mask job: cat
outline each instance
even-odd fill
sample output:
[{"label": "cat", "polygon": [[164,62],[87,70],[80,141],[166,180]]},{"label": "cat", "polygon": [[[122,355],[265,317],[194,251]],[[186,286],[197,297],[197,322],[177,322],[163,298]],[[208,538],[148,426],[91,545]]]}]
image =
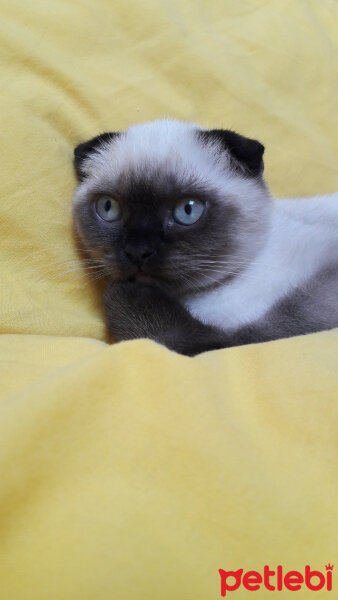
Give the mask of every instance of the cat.
[{"label": "cat", "polygon": [[74,162],[79,182],[73,201],[74,227],[81,244],[104,274],[107,282],[104,301],[108,330],[118,341],[147,337],[179,353],[192,356],[208,350],[267,341],[334,328],[338,325],[338,194],[302,199],[273,199],[263,178],[263,144],[229,130],[203,128],[196,124],[167,119],[130,126],[126,131],[104,133],[75,147]]}]

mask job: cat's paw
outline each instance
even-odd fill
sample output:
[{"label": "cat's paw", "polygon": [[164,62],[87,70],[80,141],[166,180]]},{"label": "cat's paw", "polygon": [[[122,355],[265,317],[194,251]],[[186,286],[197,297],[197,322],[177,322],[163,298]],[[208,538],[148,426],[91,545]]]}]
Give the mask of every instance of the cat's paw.
[{"label": "cat's paw", "polygon": [[158,339],[163,328],[167,323],[175,317],[175,310],[173,306],[173,301],[158,287],[147,283],[133,282],[117,282],[109,284],[105,293],[104,299],[108,329],[117,340],[125,340],[145,337],[149,337],[153,339]]}]

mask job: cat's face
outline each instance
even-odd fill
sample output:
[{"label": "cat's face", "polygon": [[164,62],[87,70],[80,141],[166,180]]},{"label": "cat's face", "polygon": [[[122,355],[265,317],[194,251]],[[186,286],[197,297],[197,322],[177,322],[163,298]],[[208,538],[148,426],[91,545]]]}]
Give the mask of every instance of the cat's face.
[{"label": "cat's face", "polygon": [[105,134],[77,147],[75,151],[75,164],[81,182],[75,194],[73,209],[75,228],[84,248],[103,266],[107,277],[116,280],[151,280],[178,294],[205,289],[238,273],[257,251],[267,220],[269,195],[261,176],[263,147],[259,143],[226,131],[202,129],[197,125],[165,120],[132,127],[125,132]]}]

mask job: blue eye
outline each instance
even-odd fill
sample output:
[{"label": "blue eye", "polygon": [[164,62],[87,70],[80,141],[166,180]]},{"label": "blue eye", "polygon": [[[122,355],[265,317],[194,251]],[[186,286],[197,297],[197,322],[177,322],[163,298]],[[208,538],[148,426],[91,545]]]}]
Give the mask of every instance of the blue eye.
[{"label": "blue eye", "polygon": [[199,220],[205,210],[205,203],[199,200],[188,199],[184,199],[177,204],[173,211],[173,216],[176,221],[181,224],[185,225],[189,225],[193,224]]},{"label": "blue eye", "polygon": [[118,202],[110,196],[104,195],[99,198],[96,202],[96,212],[104,221],[111,222],[117,219],[120,215],[120,208]]}]

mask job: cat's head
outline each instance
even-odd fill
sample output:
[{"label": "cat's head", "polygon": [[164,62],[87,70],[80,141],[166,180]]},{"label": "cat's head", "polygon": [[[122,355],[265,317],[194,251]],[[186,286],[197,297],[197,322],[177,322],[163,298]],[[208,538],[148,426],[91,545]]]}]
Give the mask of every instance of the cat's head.
[{"label": "cat's head", "polygon": [[105,133],[75,148],[75,166],[80,182],[74,196],[73,209],[75,228],[84,248],[103,265],[106,275],[112,279],[121,280],[127,279],[152,280],[178,294],[210,287],[238,273],[256,253],[261,244],[267,222],[270,196],[262,177],[264,147],[257,141],[246,138],[228,130],[206,130],[193,123],[185,123],[173,120],[162,120],[130,127],[126,132]]}]

